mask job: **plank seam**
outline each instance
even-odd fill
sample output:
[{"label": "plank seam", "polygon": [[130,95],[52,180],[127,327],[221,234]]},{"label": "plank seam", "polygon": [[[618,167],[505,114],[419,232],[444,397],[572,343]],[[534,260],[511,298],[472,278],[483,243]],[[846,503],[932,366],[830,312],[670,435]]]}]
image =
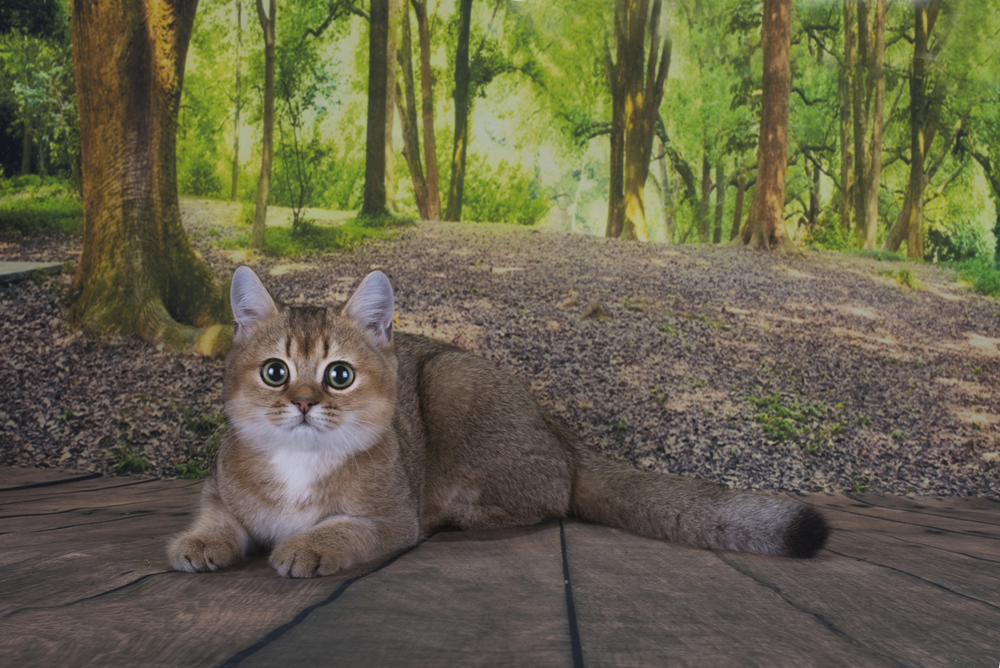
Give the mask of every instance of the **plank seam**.
[{"label": "plank seam", "polygon": [[977,602],[1000,611],[1000,606],[995,605],[986,601],[961,593],[943,585],[910,572],[864,558],[842,553],[826,548],[830,552],[839,556],[864,562],[869,564],[888,569],[893,571],[913,578],[941,589],[947,592],[966,599]]},{"label": "plank seam", "polygon": [[[815,508],[819,508],[826,511],[841,512],[867,518],[868,519],[893,522],[913,526],[972,537],[994,540],[1000,540],[1000,536],[992,536],[984,532],[952,530],[930,525],[927,525],[895,519],[878,515],[874,515],[853,511],[838,507],[812,504]],[[953,518],[946,518],[958,522],[967,520],[960,520]]]},{"label": "plank seam", "polygon": [[329,596],[324,600],[300,610],[290,621],[273,629],[253,644],[234,654],[222,663],[219,668],[230,668],[238,665],[251,656],[267,646],[277,640],[287,632],[305,620],[312,612],[335,602],[352,584],[389,566],[400,558],[414,550],[434,534],[431,534],[414,545],[388,559],[369,571],[353,577],[345,581]]},{"label": "plank seam", "polygon": [[0,493],[28,489],[38,488],[66,484],[88,480],[96,478],[103,477],[103,473],[96,472],[64,479],[22,485],[0,488]]},{"label": "plank seam", "polygon": [[176,571],[162,571],[144,575],[123,585],[66,603],[54,606],[30,606],[16,609],[4,615],[3,618],[7,618],[23,612],[38,610],[62,609],[87,601],[102,597],[125,589],[154,576],[169,574]]},{"label": "plank seam", "polygon": [[835,625],[821,613],[813,611],[795,602],[783,592],[781,588],[764,581],[751,572],[746,571],[728,560],[718,553],[714,553],[718,559],[731,568],[749,579],[758,585],[774,593],[787,604],[796,610],[811,616],[823,626],[836,635],[842,637],[857,647],[882,658],[901,668],[905,666],[893,657],[885,654],[863,643]]},{"label": "plank seam", "polygon": [[1000,522],[989,522],[977,519],[963,518],[959,518],[930,512],[926,512],[920,509],[899,508],[873,503],[864,499],[859,498],[848,493],[843,493],[846,497],[871,507],[910,513],[917,515],[936,517],[944,519],[954,520],[984,524],[988,526],[1000,526]]},{"label": "plank seam", "polygon": [[565,594],[573,663],[574,668],[583,668],[584,664],[582,654],[582,650],[574,602],[569,568],[567,548],[563,520],[559,519],[560,535]]},{"label": "plank seam", "polygon": [[[948,554],[953,554],[990,563],[996,563],[1000,564],[1000,561],[968,554],[966,553],[947,549],[921,542],[890,535],[891,534],[881,534],[880,537],[894,540],[905,543],[909,545],[916,545],[924,548],[942,551]],[[838,528],[837,531],[843,533],[848,533],[861,536],[866,535],[871,532],[860,531],[851,529]]]}]

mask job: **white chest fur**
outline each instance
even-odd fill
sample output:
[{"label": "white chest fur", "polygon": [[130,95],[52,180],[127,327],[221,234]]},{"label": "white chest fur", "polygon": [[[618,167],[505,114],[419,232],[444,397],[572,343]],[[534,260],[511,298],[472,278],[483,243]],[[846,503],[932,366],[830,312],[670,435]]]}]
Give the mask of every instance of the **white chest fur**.
[{"label": "white chest fur", "polygon": [[345,463],[345,459],[327,450],[296,447],[281,447],[272,449],[266,455],[266,468],[262,476],[268,483],[267,496],[278,503],[265,504],[244,521],[249,531],[257,540],[274,545],[293,535],[309,529],[331,514],[331,508],[324,507],[318,500],[325,480]]}]

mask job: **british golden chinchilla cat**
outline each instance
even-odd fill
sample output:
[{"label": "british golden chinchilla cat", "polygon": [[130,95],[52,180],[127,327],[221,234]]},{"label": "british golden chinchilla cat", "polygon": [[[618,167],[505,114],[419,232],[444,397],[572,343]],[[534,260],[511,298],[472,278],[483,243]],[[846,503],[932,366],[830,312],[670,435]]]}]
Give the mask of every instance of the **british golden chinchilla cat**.
[{"label": "british golden chinchilla cat", "polygon": [[526,388],[485,360],[447,344],[416,335],[392,332],[393,292],[385,274],[371,272],[342,308],[291,308],[277,305],[252,270],[241,266],[233,276],[231,300],[237,326],[225,371],[224,396],[230,428],[211,477],[204,484],[200,513],[189,531],[171,540],[167,553],[175,570],[212,571],[240,562],[251,546],[271,548],[270,562],[281,577],[321,576],[404,549],[438,528],[476,529],[531,524],[550,518],[572,517],[703,547],[799,557],[814,556],[829,533],[823,518],[805,505],[719,486],[702,480],[637,470],[596,453],[538,404]]}]

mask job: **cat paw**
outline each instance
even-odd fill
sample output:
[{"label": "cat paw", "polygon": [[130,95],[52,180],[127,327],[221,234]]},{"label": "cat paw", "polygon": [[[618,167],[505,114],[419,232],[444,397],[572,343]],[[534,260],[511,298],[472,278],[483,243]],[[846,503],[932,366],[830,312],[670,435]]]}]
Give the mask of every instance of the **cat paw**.
[{"label": "cat paw", "polygon": [[193,573],[197,572],[214,571],[236,563],[243,557],[243,551],[239,545],[209,539],[205,539],[193,534],[186,534],[178,537],[171,542],[168,548],[168,557],[172,566],[175,570]]},{"label": "cat paw", "polygon": [[269,559],[270,563],[280,577],[305,578],[330,575],[335,573],[348,565],[338,555],[312,544],[298,536],[293,536],[280,544],[274,549]]}]

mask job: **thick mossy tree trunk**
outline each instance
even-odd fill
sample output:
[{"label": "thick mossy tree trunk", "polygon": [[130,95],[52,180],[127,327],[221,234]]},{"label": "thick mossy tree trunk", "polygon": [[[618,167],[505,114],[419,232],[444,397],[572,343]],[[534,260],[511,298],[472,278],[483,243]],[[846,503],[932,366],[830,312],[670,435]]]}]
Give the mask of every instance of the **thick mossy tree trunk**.
[{"label": "thick mossy tree trunk", "polygon": [[417,23],[420,56],[421,106],[423,129],[424,161],[426,166],[427,206],[426,219],[434,221],[441,220],[441,209],[434,123],[434,106],[431,64],[431,45],[426,0],[412,0]]},{"label": "thick mossy tree trunk", "polygon": [[368,217],[378,217],[387,214],[386,176],[386,129],[388,78],[388,55],[390,11],[389,0],[372,0],[370,8],[368,106],[367,113],[365,186],[361,214]]},{"label": "thick mossy tree trunk", "polygon": [[762,34],[763,73],[762,107],[756,184],[748,218],[739,238],[742,244],[755,248],[776,249],[788,253],[797,253],[798,249],[788,236],[784,221],[784,214],[791,83],[790,54],[791,28],[791,0],[764,0]]},{"label": "thick mossy tree trunk", "polygon": [[264,250],[266,220],[272,171],[275,89],[275,44],[276,0],[269,0],[269,8],[265,12],[263,0],[256,0],[256,8],[265,43],[265,76],[264,89],[261,167],[257,190],[254,216],[249,247],[256,250]]},{"label": "thick mossy tree trunk", "polygon": [[196,256],[181,225],[176,182],[176,132],[186,54],[198,0],[74,0],[71,6],[76,88],[80,118],[84,223],[83,250],[74,278],[75,299],[68,317],[77,325],[94,332],[113,331],[210,355],[227,350],[233,329],[217,324],[231,318],[226,298],[210,269]]}]

